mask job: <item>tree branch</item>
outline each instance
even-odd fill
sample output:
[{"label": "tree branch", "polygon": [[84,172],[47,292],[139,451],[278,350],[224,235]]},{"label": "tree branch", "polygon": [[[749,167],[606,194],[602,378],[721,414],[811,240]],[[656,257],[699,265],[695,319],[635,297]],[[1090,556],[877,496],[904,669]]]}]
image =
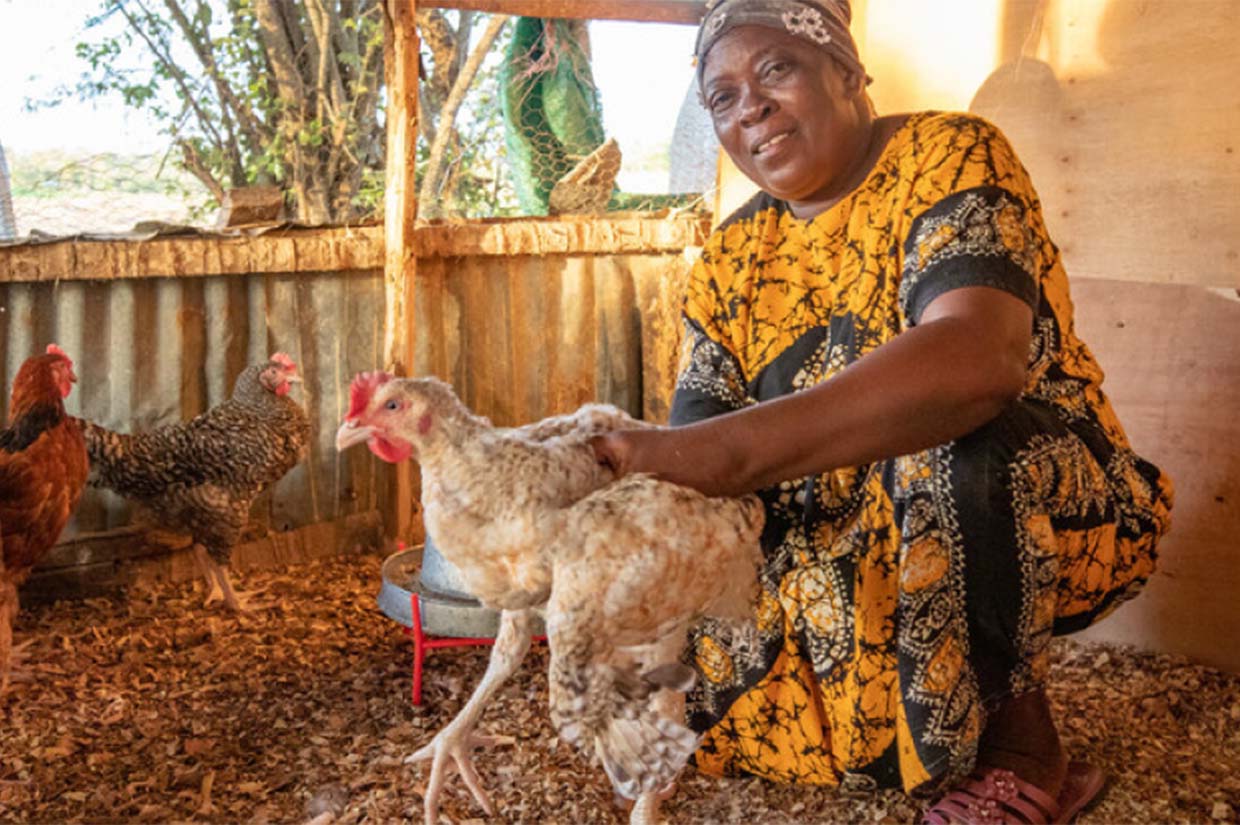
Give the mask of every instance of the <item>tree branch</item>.
[{"label": "tree branch", "polygon": [[[222,107],[231,110],[248,140],[254,145],[261,145],[261,140],[257,122],[251,108],[246,101],[240,99],[220,71],[210,40],[209,32],[203,32],[201,37],[193,27],[190,20],[176,0],[164,0],[166,6],[214,84]],[[199,0],[199,7],[202,8],[202,0]]]},{"label": "tree branch", "polygon": [[304,104],[306,96],[305,90],[294,53],[280,10],[272,0],[255,0],[254,9],[265,51],[276,79],[278,96],[285,101]]},{"label": "tree branch", "polygon": [[[185,72],[172,60],[170,55],[160,49],[121,1],[116,5],[131,27],[147,45],[156,58],[161,62],[181,91],[184,100],[195,113],[200,125],[221,152],[225,151],[223,141],[206,113],[198,103],[197,96],[188,85]],[[136,3],[149,20],[154,17],[140,2]]]},{"label": "tree branch", "polygon": [[181,149],[185,168],[201,181],[220,205],[224,205],[225,191],[223,187],[213,176],[196,148],[190,140],[180,139],[176,142]]},{"label": "tree branch", "polygon": [[443,172],[444,155],[452,132],[452,125],[471,83],[492,45],[509,19],[507,15],[493,15],[480,39],[459,73],[441,111],[435,142],[431,148],[418,199],[419,206],[427,206],[426,217],[437,217],[440,211],[438,199],[434,197],[438,189]]},{"label": "tree branch", "polygon": [[335,32],[339,29],[339,20],[335,15],[334,10],[329,10],[321,0],[306,0],[306,5],[314,36],[318,49],[318,61],[317,84],[320,98],[323,102],[320,108],[320,120],[325,120],[334,113],[342,112],[347,106],[347,97],[339,71],[337,57],[333,44]]}]

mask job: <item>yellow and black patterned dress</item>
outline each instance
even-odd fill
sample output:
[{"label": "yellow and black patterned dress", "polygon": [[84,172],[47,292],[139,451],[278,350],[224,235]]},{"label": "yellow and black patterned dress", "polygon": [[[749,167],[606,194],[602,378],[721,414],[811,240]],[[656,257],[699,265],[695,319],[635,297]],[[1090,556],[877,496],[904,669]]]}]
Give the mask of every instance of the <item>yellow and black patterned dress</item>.
[{"label": "yellow and black patterned dress", "polygon": [[1025,393],[997,419],[963,438],[920,453],[788,482],[762,491],[768,518],[757,634],[735,633],[709,622],[696,631],[688,653],[702,677],[690,700],[690,723],[706,735],[696,758],[699,769],[715,774],[752,774],[778,781],[839,785],[847,791],[889,787],[927,791],[971,769],[986,713],[999,699],[1037,687],[1046,678],[1050,636],[1082,629],[1137,592],[1154,570],[1156,540],[1168,529],[1173,487],[1159,469],[1134,454],[1100,386],[1103,374],[1074,332],[1068,282],[1026,172],[997,128],[969,114],[919,113],[903,122],[863,184],[843,201],[809,221],[798,220],[784,203],[760,193],[712,234],[692,277],[685,303],[686,337],[672,415],[673,424],[688,423],[813,386],[915,324],[929,301],[954,288],[983,285],[1018,295],[1036,311]]}]

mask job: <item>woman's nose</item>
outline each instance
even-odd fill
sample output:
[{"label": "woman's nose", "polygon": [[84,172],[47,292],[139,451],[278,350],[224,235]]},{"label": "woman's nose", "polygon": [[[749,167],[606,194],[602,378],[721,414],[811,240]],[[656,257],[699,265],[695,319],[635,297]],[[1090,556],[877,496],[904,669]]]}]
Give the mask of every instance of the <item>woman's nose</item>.
[{"label": "woman's nose", "polygon": [[740,118],[742,125],[748,126],[760,122],[770,114],[773,108],[773,104],[770,98],[757,89],[748,89],[743,92],[740,109]]}]

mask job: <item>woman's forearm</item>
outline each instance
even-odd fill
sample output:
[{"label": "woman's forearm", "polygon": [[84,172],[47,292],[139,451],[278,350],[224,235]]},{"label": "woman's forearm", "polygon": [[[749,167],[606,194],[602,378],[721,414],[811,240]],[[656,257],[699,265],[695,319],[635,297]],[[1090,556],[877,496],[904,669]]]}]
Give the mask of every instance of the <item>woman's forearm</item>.
[{"label": "woman's forearm", "polygon": [[1032,317],[1030,310],[1011,296],[985,288],[948,294],[923,318],[923,322],[861,358],[834,377],[810,389],[677,429],[625,434],[599,450],[624,472],[646,472],[715,495],[734,495],[759,489],[781,481],[910,453],[956,439],[995,417],[1023,389]]},{"label": "woman's forearm", "polygon": [[680,429],[690,456],[717,449],[721,453],[718,466],[708,468],[711,476],[691,486],[711,485],[715,494],[735,494],[765,487],[778,481],[918,451],[956,439],[992,419],[1021,390],[1020,374],[1014,381],[999,355],[981,360],[968,323],[948,317],[910,330],[815,388]]}]

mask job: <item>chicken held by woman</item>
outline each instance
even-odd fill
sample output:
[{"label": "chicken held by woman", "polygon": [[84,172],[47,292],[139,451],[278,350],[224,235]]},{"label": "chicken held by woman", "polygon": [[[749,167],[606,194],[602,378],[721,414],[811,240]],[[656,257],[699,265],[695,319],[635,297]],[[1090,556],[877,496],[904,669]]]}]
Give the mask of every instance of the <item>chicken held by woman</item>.
[{"label": "chicken held by woman", "polygon": [[599,404],[517,429],[498,428],[468,410],[445,383],[432,378],[398,379],[384,373],[364,373],[353,380],[349,412],[336,437],[340,450],[361,442],[386,462],[416,458],[422,472],[422,501],[427,531],[479,601],[501,611],[500,628],[486,674],[459,715],[410,760],[433,762],[424,802],[426,822],[435,822],[446,769],[453,762],[481,807],[494,811],[472,763],[471,750],[494,740],[472,733],[479,716],[500,685],[515,672],[528,648],[533,608],[545,606],[552,657],[552,716],[565,738],[598,755],[620,793],[639,798],[632,821],[650,821],[657,795],[676,775],[696,746],[696,738],[683,724],[683,692],[693,680],[680,660],[685,630],[694,617],[717,607],[729,615],[744,611],[755,580],[762,516],[757,501],[713,499],[645,476],[613,484],[614,474],[596,460],[589,439],[606,431],[645,426],[614,407]]}]

